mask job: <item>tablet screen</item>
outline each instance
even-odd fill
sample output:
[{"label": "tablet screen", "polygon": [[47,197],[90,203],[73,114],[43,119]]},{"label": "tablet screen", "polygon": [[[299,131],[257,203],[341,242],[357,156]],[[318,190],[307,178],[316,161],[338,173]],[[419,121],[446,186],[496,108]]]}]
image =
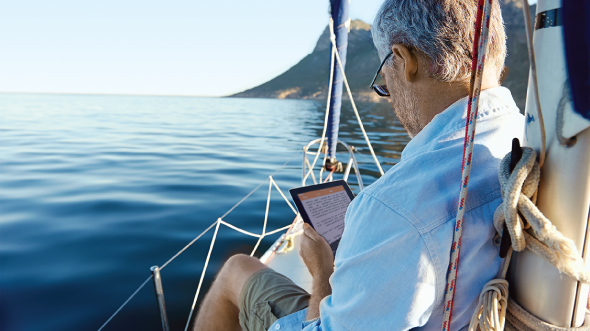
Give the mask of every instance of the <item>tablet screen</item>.
[{"label": "tablet screen", "polygon": [[344,221],[347,208],[352,200],[353,196],[344,180],[329,183],[310,186],[291,190],[291,193],[302,215],[304,221],[311,224],[316,231],[325,238],[332,248],[334,252],[340,240],[344,229]]}]

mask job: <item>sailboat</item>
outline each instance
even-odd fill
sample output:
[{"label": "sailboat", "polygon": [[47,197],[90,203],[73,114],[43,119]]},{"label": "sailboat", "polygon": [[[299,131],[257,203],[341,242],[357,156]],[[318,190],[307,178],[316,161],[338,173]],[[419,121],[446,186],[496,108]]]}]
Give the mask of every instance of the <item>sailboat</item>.
[{"label": "sailboat", "polygon": [[[564,1],[565,11],[560,1],[538,0],[530,58],[532,65],[529,81],[525,113],[526,119],[525,137],[518,137],[524,146],[533,147],[544,159],[542,175],[538,190],[537,207],[556,227],[561,233],[574,242],[586,266],[588,262],[590,195],[590,109],[588,98],[590,91],[589,65],[590,61],[590,35],[588,21],[590,6],[571,2]],[[512,288],[510,294],[512,301],[535,318],[535,322],[562,328],[589,326],[587,318],[588,285],[564,275],[554,266],[529,250],[524,250],[513,255],[508,278]],[[287,276],[307,291],[311,290],[311,277],[297,252],[302,222],[299,221],[262,256],[261,260],[270,267]],[[332,107],[340,101],[330,103],[327,119],[328,132],[326,161],[321,171],[328,171],[337,165],[334,154],[338,131],[334,128],[340,107]],[[345,32],[346,22],[346,1],[342,1],[342,9],[332,7],[332,19],[334,23],[333,39],[341,59],[346,53],[342,51],[346,44]],[[338,95],[340,68],[333,68],[334,73],[332,91],[332,96]],[[512,329],[534,329],[511,315]],[[523,7],[525,22],[531,26],[527,11],[528,5],[525,0]],[[566,43],[585,42],[585,50]],[[308,150],[310,145],[324,141],[323,137],[311,142],[304,150]],[[350,151],[351,162],[354,166],[354,152]],[[347,179],[349,172],[344,170],[343,178]],[[306,184],[307,176],[303,175],[302,185]],[[575,96],[576,91],[586,96]],[[538,125],[540,117],[544,127]]]},{"label": "sailboat", "polygon": [[[537,208],[565,238],[572,241],[584,269],[588,269],[590,237],[589,233],[590,191],[590,22],[590,4],[580,1],[538,0],[533,33],[527,1],[523,0],[523,12],[529,44],[530,73],[525,112],[526,124],[524,137],[517,137],[524,147],[536,150],[541,168],[541,179],[535,196]],[[563,330],[590,326],[587,311],[589,288],[587,284],[567,274],[537,254],[526,249],[512,254],[506,276],[510,286],[510,294],[501,304],[506,316],[506,326],[503,320],[499,329],[522,330]],[[343,90],[346,90],[369,149],[380,173],[384,174],[365,131],[345,75],[348,34],[351,22],[347,0],[331,0],[330,28],[331,51],[329,91],[323,135],[303,146],[302,175],[302,186],[333,180],[337,175],[346,181],[354,171],[358,187],[362,190],[364,186],[356,160],[354,147],[338,139],[340,112]],[[307,291],[311,292],[311,276],[298,253],[303,223],[297,212],[275,181],[269,175],[269,196],[262,233],[256,234],[238,228],[220,218],[161,267],[164,267],[208,231],[215,231],[185,329],[189,328],[219,226],[226,226],[258,239],[253,255],[264,236],[285,231],[260,258],[263,263],[289,278]],[[268,204],[271,189],[277,189],[294,212],[294,222],[279,229],[267,231]],[[144,285],[153,280],[164,331],[169,329],[159,267],[152,267],[152,274],[100,329],[104,327]],[[338,160],[336,151],[340,145],[340,156],[346,155],[346,160]],[[493,0],[480,0],[482,8],[485,1],[489,4]],[[460,278],[456,286],[461,287]]]}]

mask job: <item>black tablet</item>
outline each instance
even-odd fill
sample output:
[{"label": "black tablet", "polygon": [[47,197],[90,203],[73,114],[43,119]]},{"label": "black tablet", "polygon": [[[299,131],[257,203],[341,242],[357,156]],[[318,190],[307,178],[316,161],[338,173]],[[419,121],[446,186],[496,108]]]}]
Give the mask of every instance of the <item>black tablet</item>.
[{"label": "black tablet", "polygon": [[344,229],[344,221],[347,208],[354,196],[346,182],[342,179],[337,181],[291,189],[289,191],[304,221],[312,226],[330,245],[335,254]]}]

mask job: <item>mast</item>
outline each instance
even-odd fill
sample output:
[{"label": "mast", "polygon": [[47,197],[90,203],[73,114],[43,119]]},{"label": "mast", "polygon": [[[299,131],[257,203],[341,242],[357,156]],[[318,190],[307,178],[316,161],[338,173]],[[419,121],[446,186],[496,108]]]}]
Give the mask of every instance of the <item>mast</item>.
[{"label": "mast", "polygon": [[[590,6],[584,1],[539,0],[537,4],[535,31],[533,35],[536,69],[531,70],[527,95],[525,134],[523,138],[524,145],[539,151],[544,150],[542,142],[546,140],[546,156],[541,171],[541,179],[538,189],[537,207],[563,235],[573,241],[585,262],[587,268],[590,264],[590,231],[589,227],[590,191],[590,115],[587,89],[589,84],[587,79],[590,75],[588,63],[590,32],[587,21],[572,16],[584,17],[590,10]],[[589,290],[588,284],[584,284],[560,272],[538,255],[527,249],[515,253],[512,258],[508,278],[510,282],[510,297],[532,315],[548,323],[564,328],[581,326],[584,322]],[[538,77],[538,94],[541,112],[536,104],[533,77]],[[540,129],[540,114],[542,114],[544,131]]]},{"label": "mast", "polygon": [[[327,128],[327,133],[328,159],[326,162],[326,169],[331,170],[337,166],[336,155],[336,149],[338,138],[342,98],[343,78],[343,73],[335,57],[332,55],[332,88],[331,92]],[[331,16],[333,21],[334,31],[337,48],[338,53],[342,62],[343,69],[346,64],[346,60],[348,40],[348,33],[350,25],[349,6],[350,0],[330,0]],[[333,46],[331,43],[331,51]]]}]

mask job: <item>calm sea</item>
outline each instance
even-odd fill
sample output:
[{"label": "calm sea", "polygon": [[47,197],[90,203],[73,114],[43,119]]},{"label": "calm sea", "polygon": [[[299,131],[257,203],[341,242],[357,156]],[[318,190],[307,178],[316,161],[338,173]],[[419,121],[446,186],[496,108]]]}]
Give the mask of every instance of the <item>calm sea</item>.
[{"label": "calm sea", "polygon": [[[286,194],[289,188],[300,186],[302,146],[321,135],[325,104],[313,101],[292,100],[135,96],[17,94],[0,94],[0,330],[97,330],[107,319],[150,274],[149,267],[161,265],[286,162],[292,160],[274,178]],[[212,230],[161,271],[170,322],[173,330],[184,328],[213,232]],[[360,113],[385,171],[397,162],[408,138],[386,104],[359,104]],[[104,330],[161,330],[153,287],[149,282],[109,324]],[[250,253],[257,240],[221,226],[206,277],[205,289],[225,259],[233,253]],[[352,112],[344,100],[340,139],[357,147],[361,154],[357,156],[365,184],[373,182],[378,174]],[[267,183],[224,219],[255,234],[261,232],[268,188]],[[277,192],[273,191],[267,230],[289,225],[294,215]],[[264,238],[258,252],[258,257],[278,238],[279,234]],[[355,178],[351,176],[353,190],[358,193]]]}]

